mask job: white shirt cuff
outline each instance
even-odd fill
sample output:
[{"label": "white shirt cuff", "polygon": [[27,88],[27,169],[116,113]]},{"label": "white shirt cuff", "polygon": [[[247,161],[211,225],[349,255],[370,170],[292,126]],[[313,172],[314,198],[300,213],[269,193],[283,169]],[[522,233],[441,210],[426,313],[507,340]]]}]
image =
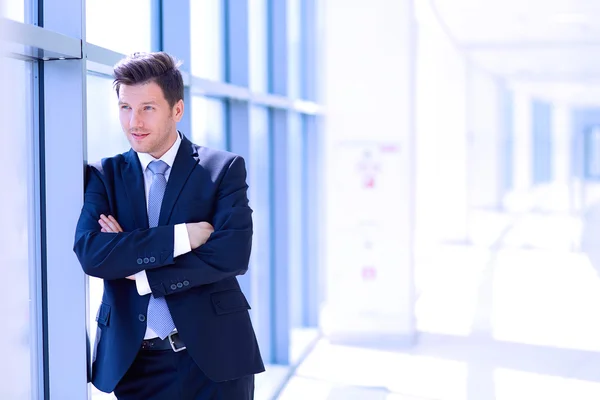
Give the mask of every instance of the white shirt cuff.
[{"label": "white shirt cuff", "polygon": [[184,223],[175,225],[174,230],[174,252],[173,256],[174,258],[187,253],[191,252],[191,246],[187,229],[186,225],[187,224]]},{"label": "white shirt cuff", "polygon": [[134,275],[137,289],[139,295],[142,296],[146,295],[151,293],[150,285],[149,284],[145,270],[142,270]]}]

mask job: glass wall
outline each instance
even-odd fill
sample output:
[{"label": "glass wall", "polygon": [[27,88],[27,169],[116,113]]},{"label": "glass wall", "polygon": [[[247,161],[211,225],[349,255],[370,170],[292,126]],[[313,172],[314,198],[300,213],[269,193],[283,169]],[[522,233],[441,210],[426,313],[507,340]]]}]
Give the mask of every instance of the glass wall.
[{"label": "glass wall", "polygon": [[203,78],[219,81],[225,81],[225,9],[224,0],[204,0],[202,1],[191,1],[190,6],[189,15],[191,19],[190,27],[191,39],[191,71],[193,75]]},{"label": "glass wall", "polygon": [[251,8],[249,6],[249,54],[250,76],[250,90],[265,93],[269,91],[269,66],[268,51],[269,29],[268,18],[269,16],[267,0],[252,0]]},{"label": "glass wall", "polygon": [[[170,3],[153,0],[118,1],[114,0],[10,0],[2,3],[0,12],[12,19],[31,42],[32,53],[17,46],[8,63],[1,65],[1,76],[7,77],[0,95],[5,130],[0,154],[11,169],[11,174],[0,174],[0,187],[10,187],[9,195],[1,196],[0,216],[11,227],[1,239],[0,264],[6,271],[8,288],[0,297],[0,317],[8,329],[0,329],[0,342],[6,344],[9,363],[0,363],[0,399],[42,399],[46,393],[61,397],[71,389],[77,398],[85,398],[85,391],[92,391],[94,399],[105,398],[75,374],[88,372],[76,365],[85,362],[88,349],[75,342],[87,332],[88,346],[95,342],[96,314],[103,292],[102,279],[84,278],[75,256],[65,243],[73,240],[66,232],[74,232],[80,209],[72,204],[83,200],[83,162],[93,163],[129,150],[130,146],[120,127],[118,101],[113,85],[112,68],[120,57],[139,51],[164,50],[183,62],[185,89],[185,114],[179,128],[197,145],[236,152],[246,159],[249,201],[253,210],[254,232],[249,277],[243,286],[252,308],[251,315],[265,364],[290,364],[293,329],[304,326],[306,277],[307,262],[306,225],[317,225],[307,220],[305,140],[302,122],[308,110],[319,110],[319,105],[289,101],[301,97],[306,75],[303,48],[306,44],[306,6],[303,0],[288,0],[284,3],[265,0],[250,0],[246,3],[229,0],[208,0]],[[75,354],[72,371],[65,373],[55,354]],[[80,314],[63,311],[65,304],[80,305]],[[71,293],[56,283],[81,284]],[[70,327],[81,326],[81,332],[70,328],[67,336],[60,330],[64,323]],[[38,9],[44,10],[44,24],[37,24]],[[77,54],[87,46],[80,39],[86,37],[88,54]],[[275,165],[285,171],[276,178]],[[67,191],[70,203],[59,197]],[[78,172],[62,179],[67,170]],[[284,90],[273,91],[274,82]],[[55,219],[65,211],[64,221]],[[69,237],[59,242],[47,239]]]},{"label": "glass wall", "polygon": [[302,98],[301,82],[302,75],[302,46],[301,36],[302,0],[288,0],[287,21],[288,47],[288,96],[294,98]]},{"label": "glass wall", "polygon": [[191,103],[193,112],[191,117],[192,119],[192,128],[191,139],[193,142],[203,146],[225,150],[227,147],[226,122],[226,106],[225,102],[219,99],[193,95]]},{"label": "glass wall", "polygon": [[152,32],[153,0],[130,0],[126,1],[116,0],[86,0],[86,36],[88,42],[114,51],[127,54],[152,50]]},{"label": "glass wall", "polygon": [[33,63],[11,59],[0,59],[0,75],[4,77],[3,89],[0,95],[0,110],[3,123],[2,145],[0,149],[0,158],[3,162],[3,171],[0,175],[0,185],[2,192],[0,199],[0,217],[6,225],[0,234],[0,264],[6,284],[0,296],[0,316],[1,320],[0,341],[3,345],[0,367],[0,398],[18,400],[38,397],[39,362],[38,338],[41,338],[38,303],[41,295],[38,290],[40,269],[38,254],[38,235],[35,222],[36,208],[36,168],[33,126],[33,87],[32,83]]}]

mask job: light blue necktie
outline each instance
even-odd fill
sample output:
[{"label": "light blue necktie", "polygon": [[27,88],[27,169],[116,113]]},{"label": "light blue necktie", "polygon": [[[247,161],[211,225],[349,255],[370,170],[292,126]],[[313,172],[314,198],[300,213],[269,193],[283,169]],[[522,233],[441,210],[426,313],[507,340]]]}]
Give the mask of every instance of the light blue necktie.
[{"label": "light blue necktie", "polygon": [[[149,193],[148,204],[148,219],[150,228],[158,226],[159,217],[162,203],[167,183],[165,175],[170,166],[163,161],[153,161],[148,165],[148,169],[153,173],[153,178]],[[156,298],[151,295],[148,307],[147,320],[148,326],[158,334],[162,340],[171,333],[175,327],[166,302],[164,297]]]}]

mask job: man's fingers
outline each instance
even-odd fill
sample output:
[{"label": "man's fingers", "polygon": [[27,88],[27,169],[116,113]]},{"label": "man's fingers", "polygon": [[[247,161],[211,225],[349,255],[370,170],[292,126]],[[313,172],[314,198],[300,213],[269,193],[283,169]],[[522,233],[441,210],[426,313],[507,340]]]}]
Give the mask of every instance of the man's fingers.
[{"label": "man's fingers", "polygon": [[103,215],[101,215],[101,218],[104,223],[110,228],[110,231],[115,233],[119,232],[119,231],[116,225],[107,217]]},{"label": "man's fingers", "polygon": [[113,216],[109,216],[108,219],[113,223],[117,230],[117,232],[123,232],[123,230],[118,222]]},{"label": "man's fingers", "polygon": [[110,227],[104,222],[105,221],[101,219],[97,221],[99,223],[101,227],[104,232],[111,232]]}]

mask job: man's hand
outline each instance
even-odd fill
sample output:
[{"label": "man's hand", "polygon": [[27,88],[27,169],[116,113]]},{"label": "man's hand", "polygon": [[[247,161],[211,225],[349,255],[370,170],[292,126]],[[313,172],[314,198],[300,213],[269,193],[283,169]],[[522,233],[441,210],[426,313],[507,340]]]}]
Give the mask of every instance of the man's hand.
[{"label": "man's hand", "polygon": [[213,227],[210,223],[206,222],[200,222],[198,223],[187,223],[186,226],[192,250],[197,248],[206,243],[210,236],[214,231]]},{"label": "man's hand", "polygon": [[99,220],[98,221],[101,227],[101,232],[110,233],[116,233],[123,232],[123,230],[119,224],[114,217],[109,215],[108,217],[102,214]]},{"label": "man's hand", "polygon": [[[108,217],[102,214],[98,221],[101,227],[101,232],[108,233],[115,233],[124,232],[120,225],[114,217],[109,215]],[[132,275],[127,277],[126,279],[135,280],[135,276]]]}]

